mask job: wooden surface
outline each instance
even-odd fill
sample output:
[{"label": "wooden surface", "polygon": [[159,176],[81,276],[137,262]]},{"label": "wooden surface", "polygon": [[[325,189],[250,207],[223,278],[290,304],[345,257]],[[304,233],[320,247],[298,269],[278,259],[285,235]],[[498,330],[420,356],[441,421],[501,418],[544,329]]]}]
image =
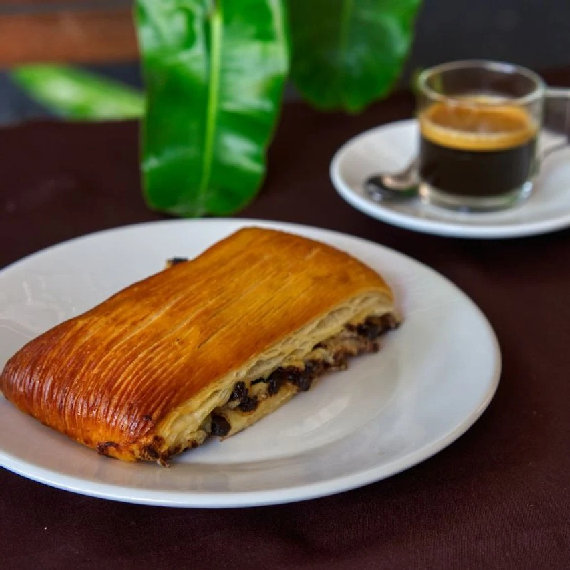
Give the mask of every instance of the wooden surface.
[{"label": "wooden surface", "polygon": [[120,1],[116,2],[103,1],[99,2],[81,0],[64,2],[31,0],[15,2],[1,0],[0,5],[0,67],[6,68],[16,65],[28,63],[58,62],[77,63],[105,63],[131,61],[138,59],[138,49],[131,6],[131,2]]}]

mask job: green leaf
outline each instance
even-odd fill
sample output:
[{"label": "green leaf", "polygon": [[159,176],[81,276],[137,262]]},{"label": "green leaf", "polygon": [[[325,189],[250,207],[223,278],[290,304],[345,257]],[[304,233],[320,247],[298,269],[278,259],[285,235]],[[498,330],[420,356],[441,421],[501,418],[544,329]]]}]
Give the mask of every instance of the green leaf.
[{"label": "green leaf", "polygon": [[292,79],[304,98],[320,109],[343,108],[351,112],[357,112],[373,101],[387,94],[400,73],[412,41],[414,20],[421,0],[289,0],[292,57],[291,68]]},{"label": "green leaf", "polygon": [[148,100],[147,111],[143,126],[142,165],[145,196],[149,207],[181,216],[226,215],[239,210],[256,195],[265,173],[265,156],[278,116],[284,83],[288,69],[288,42],[283,0],[138,0],[136,14]]},{"label": "green leaf", "polygon": [[58,65],[29,65],[17,68],[10,72],[11,79],[33,98],[61,117],[74,120],[115,120],[137,118],[143,116],[145,104],[144,95],[138,91],[122,84],[82,70]]}]

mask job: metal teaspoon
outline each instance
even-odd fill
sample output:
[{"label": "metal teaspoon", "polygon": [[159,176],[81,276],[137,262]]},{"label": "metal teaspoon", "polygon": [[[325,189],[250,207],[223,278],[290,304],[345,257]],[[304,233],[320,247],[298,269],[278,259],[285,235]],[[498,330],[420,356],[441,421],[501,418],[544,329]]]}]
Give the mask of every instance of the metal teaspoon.
[{"label": "metal teaspoon", "polygon": [[380,173],[372,176],[365,180],[364,185],[365,191],[370,198],[375,201],[390,200],[403,200],[412,198],[417,196],[419,183],[418,166],[418,161],[415,157],[402,171],[395,173]]}]

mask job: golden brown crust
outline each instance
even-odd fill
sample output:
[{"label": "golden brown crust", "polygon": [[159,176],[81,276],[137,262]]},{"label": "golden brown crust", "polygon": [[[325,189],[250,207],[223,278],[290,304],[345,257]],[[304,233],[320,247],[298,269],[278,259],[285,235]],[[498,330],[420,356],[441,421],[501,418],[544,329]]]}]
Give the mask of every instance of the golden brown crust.
[{"label": "golden brown crust", "polygon": [[323,244],[293,234],[258,228],[245,228],[220,241],[192,261],[178,264],[128,287],[92,309],[51,329],[25,346],[8,361],[0,377],[0,388],[6,397],[23,411],[76,440],[105,454],[127,460],[156,459],[165,452],[164,438],[176,427],[181,414],[199,413],[187,403],[197,400],[199,409],[212,399],[227,398],[233,375],[241,368],[255,364],[256,355],[271,353],[272,348],[329,311],[360,295],[375,294],[387,311],[392,309],[392,293],[382,278],[368,267],[345,253]]}]

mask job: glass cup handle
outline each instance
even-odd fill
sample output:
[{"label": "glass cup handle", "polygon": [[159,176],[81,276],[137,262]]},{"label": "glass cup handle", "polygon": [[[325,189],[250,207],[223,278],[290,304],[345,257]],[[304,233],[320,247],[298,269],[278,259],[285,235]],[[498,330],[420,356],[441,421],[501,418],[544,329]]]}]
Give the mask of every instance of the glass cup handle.
[{"label": "glass cup handle", "polygon": [[545,93],[545,128],[550,128],[558,133],[562,128],[562,133],[565,137],[563,141],[557,143],[543,150],[541,156],[542,160],[552,153],[565,148],[569,146],[570,142],[570,89],[566,88],[548,87]]}]

